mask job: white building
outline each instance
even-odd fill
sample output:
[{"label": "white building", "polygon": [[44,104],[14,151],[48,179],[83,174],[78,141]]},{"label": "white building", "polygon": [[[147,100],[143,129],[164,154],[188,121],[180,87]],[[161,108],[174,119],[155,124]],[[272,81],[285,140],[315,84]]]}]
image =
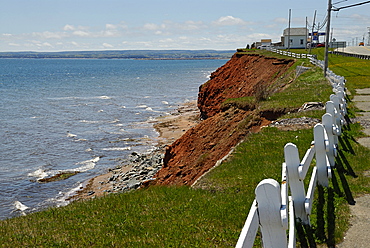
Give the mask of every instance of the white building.
[{"label": "white building", "polygon": [[[293,49],[306,48],[307,45],[308,31],[306,28],[286,28],[283,33],[282,40],[283,45],[286,50],[288,47],[288,41],[290,38],[290,44],[289,48]],[[290,29],[290,33],[289,31]]]}]

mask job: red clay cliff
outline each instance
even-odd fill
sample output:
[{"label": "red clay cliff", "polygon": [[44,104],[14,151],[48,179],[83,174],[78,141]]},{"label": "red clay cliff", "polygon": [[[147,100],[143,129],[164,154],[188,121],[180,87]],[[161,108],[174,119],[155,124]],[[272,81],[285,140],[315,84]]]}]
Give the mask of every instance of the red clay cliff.
[{"label": "red clay cliff", "polygon": [[215,165],[216,162],[228,154],[230,150],[246,137],[251,132],[259,131],[260,127],[268,124],[271,121],[266,116],[251,109],[240,109],[233,107],[222,110],[221,105],[226,99],[253,96],[261,85],[267,86],[271,84],[284,73],[293,65],[294,61],[290,60],[271,58],[253,54],[239,54],[237,53],[223,66],[216,70],[211,76],[210,80],[200,87],[198,98],[198,108],[200,109],[202,121],[197,125],[189,130],[180,138],[171,145],[166,148],[163,168],[155,175],[156,180],[150,184],[181,185],[191,185],[202,175]]}]

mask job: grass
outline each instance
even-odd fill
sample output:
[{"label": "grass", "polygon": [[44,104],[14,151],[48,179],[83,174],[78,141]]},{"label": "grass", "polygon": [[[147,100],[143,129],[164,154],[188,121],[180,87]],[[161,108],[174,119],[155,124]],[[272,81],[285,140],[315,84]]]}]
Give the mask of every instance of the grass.
[{"label": "grass", "polygon": [[[271,178],[281,181],[281,165],[284,160],[283,147],[288,141],[297,144],[301,158],[313,139],[313,130],[282,131],[275,128],[263,128],[261,132],[249,135],[246,141],[239,145],[228,160],[205,176],[196,189],[188,187],[173,187],[157,186],[120,194],[115,194],[87,201],[75,202],[65,207],[49,209],[28,215],[0,221],[0,247],[234,247],[254,197],[254,189],[262,179]],[[302,229],[299,241],[302,245],[312,242],[328,244],[337,243],[341,240],[348,225],[349,214],[348,205],[355,196],[370,192],[370,178],[363,173],[370,170],[370,151],[356,143],[354,138],[363,135],[357,122],[345,129],[340,143],[341,152],[330,188],[320,190],[316,195],[316,202],[311,219],[313,224],[311,229]],[[323,78],[320,70],[313,68],[291,83],[284,85],[284,91],[279,92],[258,103],[260,108],[295,108],[300,106],[306,101],[327,101],[332,90]],[[347,85],[351,87],[357,87],[357,77],[349,77]],[[314,117],[321,117],[323,111],[311,111],[304,114]],[[232,104],[242,104],[234,99]],[[286,116],[297,116],[302,114],[289,114]],[[260,246],[258,239],[255,246]],[[299,60],[298,64],[307,62]]]},{"label": "grass", "polygon": [[[366,88],[370,86],[370,63],[368,60],[364,60],[352,57],[346,57],[338,55],[329,54],[328,61],[328,65],[330,70],[331,70],[338,75],[344,76],[348,82],[347,86],[352,93],[356,93],[352,90],[357,89]],[[316,54],[319,60],[324,60],[324,48],[316,48],[312,50],[312,54]],[[308,53],[308,51],[301,49],[296,49],[291,52],[302,53]]]}]

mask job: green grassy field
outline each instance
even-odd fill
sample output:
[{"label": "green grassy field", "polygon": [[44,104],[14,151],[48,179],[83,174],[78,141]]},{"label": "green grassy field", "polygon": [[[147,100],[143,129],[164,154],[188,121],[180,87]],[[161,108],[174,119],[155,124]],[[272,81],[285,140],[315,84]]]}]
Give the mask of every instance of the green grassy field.
[{"label": "green grassy field", "polygon": [[[298,146],[301,157],[310,146],[313,136],[313,130],[282,131],[270,127],[249,136],[222,165],[214,169],[203,178],[197,189],[186,187],[171,187],[157,186],[120,194],[114,194],[92,200],[75,202],[65,207],[54,208],[24,216],[0,221],[0,247],[233,247],[236,243],[254,197],[254,189],[260,181],[266,178],[281,179],[281,166],[284,161],[283,148],[287,142],[293,142]],[[329,188],[318,191],[312,217],[312,228],[299,231],[301,244],[312,242],[327,244],[339,243],[348,225],[349,214],[348,204],[355,196],[370,192],[370,177],[364,176],[364,171],[370,171],[370,151],[355,142],[355,138],[362,135],[360,124],[354,123],[345,129],[341,142],[341,155],[338,161],[339,166],[334,171],[334,177]],[[331,93],[331,87],[323,77],[321,69],[313,68],[291,83],[286,83],[285,90],[271,95],[265,100],[257,102],[260,109],[298,107],[307,101],[328,101]],[[337,56],[330,59],[330,68],[335,72],[348,78],[347,88],[351,89],[362,87],[370,87],[370,83],[366,76],[369,72],[370,62],[352,58],[343,58]],[[320,118],[324,111],[314,111],[303,113],[291,113],[284,117],[308,116]],[[297,60],[297,65],[309,65],[307,60]],[[290,80],[294,78],[292,74],[286,77]],[[262,51],[269,56],[275,55]],[[257,239],[256,246],[260,245]],[[357,68],[360,64],[361,70]]]}]

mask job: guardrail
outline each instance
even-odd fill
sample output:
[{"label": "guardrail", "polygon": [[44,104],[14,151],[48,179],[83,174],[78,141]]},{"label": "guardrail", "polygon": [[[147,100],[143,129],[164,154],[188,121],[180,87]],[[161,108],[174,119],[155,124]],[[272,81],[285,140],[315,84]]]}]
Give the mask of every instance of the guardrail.
[{"label": "guardrail", "polygon": [[370,55],[366,55],[358,54],[348,53],[337,51],[333,51],[330,53],[337,55],[339,55],[347,57],[355,57],[361,59],[370,60]]},{"label": "guardrail", "polygon": [[[314,140],[301,161],[297,146],[292,143],[287,143],[284,148],[284,157],[285,161],[282,166],[282,174],[281,185],[275,179],[264,179],[257,186],[255,190],[256,197],[252,205],[244,226],[237,242],[236,248],[248,248],[253,246],[257,231],[260,229],[262,238],[263,247],[269,248],[278,247],[287,247],[292,248],[296,246],[295,225],[295,220],[297,219],[304,224],[310,225],[310,216],[313,203],[314,193],[317,185],[327,187],[332,174],[332,170],[335,166],[335,158],[338,153],[338,138],[341,134],[341,129],[345,122],[345,117],[347,114],[347,106],[345,98],[345,78],[338,76],[328,69],[327,77],[332,85],[334,94],[330,95],[330,101],[326,102],[326,112],[322,117],[322,122],[315,125],[313,130],[314,136]],[[308,170],[315,156],[316,164],[313,168],[309,183],[308,189],[306,191],[304,184]],[[322,63],[312,56],[310,58],[311,62],[321,67]],[[288,195],[288,186],[290,189],[290,195]]]}]

